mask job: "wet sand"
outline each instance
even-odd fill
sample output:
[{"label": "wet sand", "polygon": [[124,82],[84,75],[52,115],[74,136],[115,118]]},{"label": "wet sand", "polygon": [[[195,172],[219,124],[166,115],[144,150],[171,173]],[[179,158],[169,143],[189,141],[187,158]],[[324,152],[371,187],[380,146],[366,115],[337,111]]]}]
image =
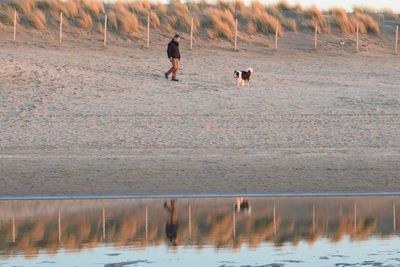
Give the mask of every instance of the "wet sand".
[{"label": "wet sand", "polygon": [[[166,38],[154,42],[148,51],[135,44],[123,43],[103,49],[88,42],[79,46],[68,42],[62,47],[40,43],[21,42],[15,46],[2,41],[0,49],[0,196],[40,195],[79,195],[237,193],[321,192],[387,192],[400,191],[400,72],[399,58],[381,49],[364,49],[357,55],[348,48],[339,49],[332,44],[318,51],[307,49],[289,49],[295,38],[305,37],[300,34],[287,39],[279,52],[252,44],[238,53],[233,52],[227,43],[199,42],[195,51],[186,50],[183,42],[181,83],[172,83],[164,79],[161,73],[170,67],[164,52]],[[234,69],[245,69],[254,68],[254,78],[250,87],[236,88],[232,73]]]}]

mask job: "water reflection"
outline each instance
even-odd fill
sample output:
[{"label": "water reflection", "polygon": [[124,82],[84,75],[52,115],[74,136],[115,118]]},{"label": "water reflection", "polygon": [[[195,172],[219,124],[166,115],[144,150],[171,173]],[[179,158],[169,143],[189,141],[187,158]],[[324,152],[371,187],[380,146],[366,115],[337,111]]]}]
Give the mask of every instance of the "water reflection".
[{"label": "water reflection", "polygon": [[173,249],[181,246],[185,247],[189,246],[200,249],[207,245],[217,248],[227,248],[232,251],[239,251],[242,246],[256,248],[266,242],[278,247],[288,244],[296,247],[302,240],[311,245],[322,237],[336,243],[347,236],[352,241],[363,241],[374,235],[384,239],[399,233],[397,229],[400,218],[397,213],[400,197],[392,197],[340,197],[256,198],[174,199],[74,200],[8,200],[0,201],[1,216],[0,221],[0,253],[4,259],[21,253],[27,257],[34,257],[38,254],[56,254],[61,250],[79,251],[84,248],[93,248],[107,244],[117,247],[127,246],[133,248],[155,247],[163,244]]}]

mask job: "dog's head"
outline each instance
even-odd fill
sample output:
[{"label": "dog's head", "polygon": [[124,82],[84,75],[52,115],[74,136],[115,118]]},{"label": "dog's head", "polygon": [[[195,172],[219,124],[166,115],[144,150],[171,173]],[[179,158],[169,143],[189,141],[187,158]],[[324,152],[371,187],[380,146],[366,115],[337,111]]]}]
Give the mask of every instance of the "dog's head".
[{"label": "dog's head", "polygon": [[240,78],[241,76],[241,72],[240,71],[236,71],[235,69],[234,74],[234,78]]},{"label": "dog's head", "polygon": [[253,69],[249,67],[248,70],[249,73],[253,73]]}]

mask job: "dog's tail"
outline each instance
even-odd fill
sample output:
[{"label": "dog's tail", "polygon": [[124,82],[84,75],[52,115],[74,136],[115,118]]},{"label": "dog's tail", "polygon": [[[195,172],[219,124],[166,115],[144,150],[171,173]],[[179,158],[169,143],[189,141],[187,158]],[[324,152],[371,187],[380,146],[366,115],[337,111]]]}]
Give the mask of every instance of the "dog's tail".
[{"label": "dog's tail", "polygon": [[249,67],[248,70],[248,72],[253,73],[253,69]]}]

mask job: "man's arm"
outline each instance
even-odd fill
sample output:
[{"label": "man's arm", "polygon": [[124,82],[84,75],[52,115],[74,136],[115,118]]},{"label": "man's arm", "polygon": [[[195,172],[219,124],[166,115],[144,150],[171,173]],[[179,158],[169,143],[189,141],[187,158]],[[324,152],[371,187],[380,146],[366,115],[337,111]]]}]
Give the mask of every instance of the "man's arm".
[{"label": "man's arm", "polygon": [[167,53],[169,59],[172,60],[172,48],[170,44],[168,44]]}]

